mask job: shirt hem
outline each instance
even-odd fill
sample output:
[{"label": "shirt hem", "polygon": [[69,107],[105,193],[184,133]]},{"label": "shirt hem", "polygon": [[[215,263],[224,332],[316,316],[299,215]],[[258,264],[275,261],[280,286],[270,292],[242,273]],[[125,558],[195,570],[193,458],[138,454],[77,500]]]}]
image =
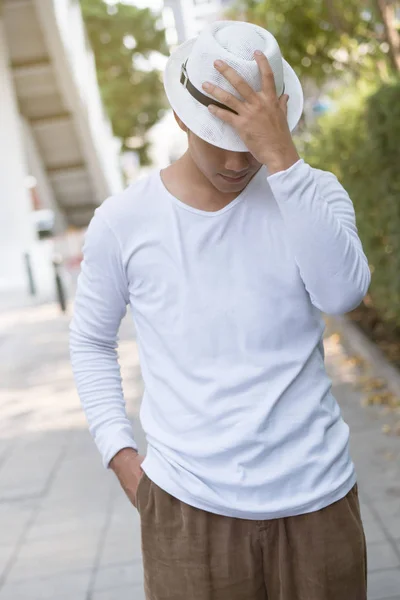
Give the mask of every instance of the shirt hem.
[{"label": "shirt hem", "polygon": [[357,481],[356,473],[353,468],[351,476],[347,479],[345,483],[331,493],[311,502],[296,507],[275,511],[250,512],[237,510],[227,507],[211,506],[194,497],[171,485],[171,481],[160,477],[160,473],[153,467],[153,463],[145,460],[141,467],[150,480],[167,493],[185,504],[204,511],[223,516],[242,519],[253,520],[269,520],[296,516],[313,512],[323,509],[345,497],[355,485]]}]

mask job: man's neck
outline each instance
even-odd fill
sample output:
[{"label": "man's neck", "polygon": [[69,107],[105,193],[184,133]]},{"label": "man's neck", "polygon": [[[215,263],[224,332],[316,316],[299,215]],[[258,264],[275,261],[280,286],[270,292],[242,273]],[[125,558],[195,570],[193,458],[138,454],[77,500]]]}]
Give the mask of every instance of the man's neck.
[{"label": "man's neck", "polygon": [[168,191],[179,200],[199,210],[210,211],[214,212],[220,210],[230,203],[238,196],[238,192],[229,194],[218,191],[197,167],[191,159],[187,151],[181,158],[163,170],[161,175],[164,184]]}]

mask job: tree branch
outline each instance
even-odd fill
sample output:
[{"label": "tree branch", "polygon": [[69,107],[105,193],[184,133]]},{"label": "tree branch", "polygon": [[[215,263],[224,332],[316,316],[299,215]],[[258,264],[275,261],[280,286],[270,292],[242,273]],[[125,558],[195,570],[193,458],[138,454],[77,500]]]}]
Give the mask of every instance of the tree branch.
[{"label": "tree branch", "polygon": [[396,6],[399,2],[389,2],[386,0],[375,0],[384,26],[386,41],[389,46],[389,51],[392,63],[395,70],[400,74],[400,35],[396,25]]}]

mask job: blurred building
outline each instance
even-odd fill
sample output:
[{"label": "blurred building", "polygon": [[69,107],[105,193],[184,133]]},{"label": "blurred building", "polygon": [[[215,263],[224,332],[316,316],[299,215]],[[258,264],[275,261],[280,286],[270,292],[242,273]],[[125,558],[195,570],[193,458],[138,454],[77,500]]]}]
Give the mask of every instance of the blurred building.
[{"label": "blurred building", "polygon": [[215,20],[221,16],[222,8],[233,2],[231,0],[164,0],[164,13],[170,9],[173,13],[177,35],[177,43],[179,44],[188,39],[198,34],[206,24]]},{"label": "blurred building", "polygon": [[24,295],[31,286],[41,298],[54,292],[54,276],[51,263],[54,246],[50,239],[41,239],[54,220],[54,232],[60,236],[67,228],[87,226],[95,208],[109,195],[122,188],[119,160],[119,144],[113,137],[110,125],[103,110],[96,77],[94,58],[86,36],[79,3],[75,0],[2,0],[0,6],[0,294],[12,293]]}]

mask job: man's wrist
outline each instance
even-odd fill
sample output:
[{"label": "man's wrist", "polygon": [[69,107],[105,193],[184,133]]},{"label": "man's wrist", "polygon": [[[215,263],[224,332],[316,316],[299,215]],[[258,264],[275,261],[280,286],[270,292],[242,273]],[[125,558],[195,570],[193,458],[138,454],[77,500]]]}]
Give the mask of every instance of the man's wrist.
[{"label": "man's wrist", "polygon": [[119,469],[126,463],[131,461],[135,459],[139,456],[138,452],[134,448],[128,447],[122,449],[114,456],[110,462],[109,466],[114,472]]},{"label": "man's wrist", "polygon": [[294,146],[281,154],[276,154],[271,157],[267,157],[264,162],[264,163],[268,170],[269,175],[272,175],[281,171],[284,171],[288,169],[301,159],[295,147]]}]

